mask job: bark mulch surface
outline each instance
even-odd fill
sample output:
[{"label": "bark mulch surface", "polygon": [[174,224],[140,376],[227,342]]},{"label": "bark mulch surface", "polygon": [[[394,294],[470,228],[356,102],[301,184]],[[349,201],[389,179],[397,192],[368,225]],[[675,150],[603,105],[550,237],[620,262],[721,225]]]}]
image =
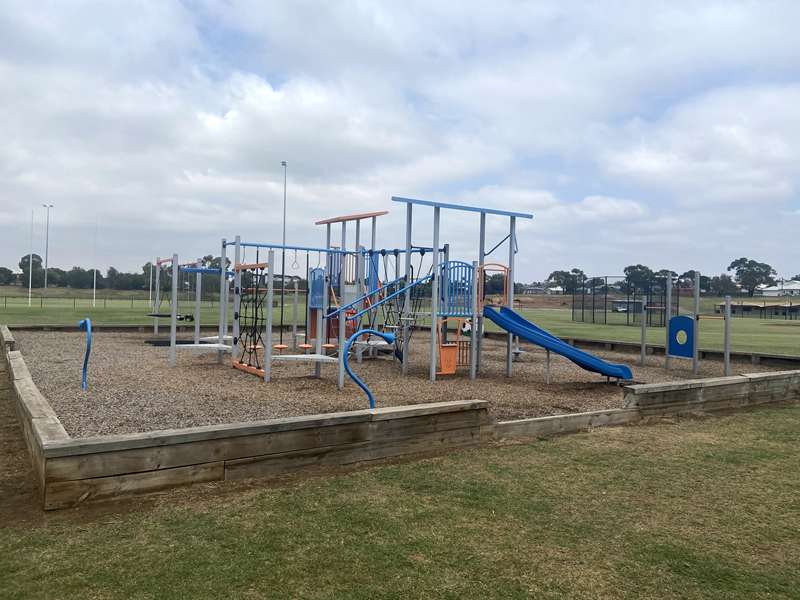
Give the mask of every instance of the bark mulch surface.
[{"label": "bark mulch surface", "polygon": [[[348,377],[344,391],[336,390],[336,364],[322,365],[322,379],[312,378],[312,364],[277,363],[273,369],[273,381],[267,384],[255,377],[230,368],[228,356],[223,364],[217,364],[215,353],[178,352],[178,367],[170,368],[167,361],[168,348],[145,345],[146,333],[95,332],[89,371],[90,391],[82,392],[80,385],[84,346],[82,334],[70,332],[18,332],[14,333],[32,376],[72,438],[239,422],[362,409],[368,407],[365,395]],[[550,384],[545,384],[545,351],[523,343],[524,353],[514,365],[514,377],[505,378],[505,342],[485,339],[481,376],[472,382],[465,373],[428,382],[429,337],[421,332],[414,335],[409,374],[403,378],[398,363],[386,357],[351,365],[373,391],[378,406],[387,406],[474,399],[489,400],[493,418],[504,420],[622,407],[622,389],[556,355],[552,355]],[[668,373],[663,370],[663,357],[648,357],[648,367],[637,367],[638,354],[598,351],[597,355],[611,362],[629,364],[637,382],[656,382],[692,378],[687,362],[674,360],[678,367]],[[721,376],[721,362],[703,360],[699,377]],[[734,362],[734,372],[757,372],[773,368]]]}]

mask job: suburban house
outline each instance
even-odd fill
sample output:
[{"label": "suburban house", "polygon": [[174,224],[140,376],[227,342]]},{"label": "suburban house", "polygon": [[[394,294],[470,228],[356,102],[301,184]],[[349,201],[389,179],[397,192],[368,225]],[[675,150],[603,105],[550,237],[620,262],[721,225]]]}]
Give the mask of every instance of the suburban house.
[{"label": "suburban house", "polygon": [[778,285],[759,287],[756,293],[766,297],[795,296],[800,296],[800,281],[794,280],[782,281],[777,284]]}]

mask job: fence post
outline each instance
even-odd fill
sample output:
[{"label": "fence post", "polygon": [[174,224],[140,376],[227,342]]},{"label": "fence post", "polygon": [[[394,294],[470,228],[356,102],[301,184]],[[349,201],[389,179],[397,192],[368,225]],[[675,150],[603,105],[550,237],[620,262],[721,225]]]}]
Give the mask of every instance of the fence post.
[{"label": "fence post", "polygon": [[724,375],[729,376],[732,374],[730,357],[731,349],[731,298],[729,295],[725,297],[724,320]]},{"label": "fence post", "polygon": [[647,312],[646,297],[642,296],[641,319],[640,327],[641,331],[641,350],[640,365],[645,367],[647,345],[646,341],[647,327]]}]

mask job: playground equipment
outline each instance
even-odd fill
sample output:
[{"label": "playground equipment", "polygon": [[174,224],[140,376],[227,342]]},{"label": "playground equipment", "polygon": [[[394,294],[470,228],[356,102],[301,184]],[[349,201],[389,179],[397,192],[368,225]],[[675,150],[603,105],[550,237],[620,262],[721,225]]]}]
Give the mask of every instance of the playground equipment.
[{"label": "playground equipment", "polygon": [[[312,362],[314,376],[320,377],[323,363],[337,364],[337,388],[342,389],[347,372],[375,404],[370,391],[349,369],[349,356],[352,351],[357,358],[387,356],[399,362],[403,374],[408,373],[414,332],[423,321],[430,327],[430,380],[468,368],[471,380],[480,374],[482,338],[487,317],[506,331],[506,376],[512,376],[512,361],[519,352],[518,339],[523,339],[546,348],[549,380],[550,351],[560,353],[585,369],[618,379],[632,379],[629,367],[613,365],[568,345],[513,311],[517,218],[532,219],[530,214],[503,210],[398,197],[391,200],[405,205],[405,248],[377,248],[377,221],[387,210],[334,217],[315,222],[325,226],[325,245],[321,247],[258,243],[235,237],[233,242],[221,241],[220,264],[228,264],[228,248],[233,246],[233,320],[229,336],[229,272],[213,271],[220,276],[219,326],[216,337],[199,338],[199,300],[196,304],[195,345],[207,349],[231,350],[233,367],[269,381],[274,361]],[[441,209],[479,214],[478,260],[471,263],[450,259],[450,245],[440,243]],[[156,287],[159,283],[162,262],[172,265],[171,361],[174,365],[178,273],[197,273],[196,294],[199,299],[200,275],[212,272],[198,264],[180,267],[176,254],[170,259],[157,259]],[[415,205],[433,209],[432,245],[413,244],[413,215]],[[508,218],[508,234],[486,252],[487,217]],[[305,327],[300,334],[299,289],[301,253],[305,253]],[[284,342],[285,300],[289,289],[293,299],[290,345]],[[291,273],[275,271],[274,252],[292,253]],[[280,282],[280,324],[277,342],[273,338],[273,311],[275,307],[276,280]],[[508,264],[486,262],[486,258],[507,242]],[[362,226],[368,220],[370,227],[368,248],[362,242]],[[341,227],[341,237],[333,244],[333,226]],[[247,251],[255,252],[255,262],[247,260]],[[350,225],[355,227],[353,239],[348,237]],[[268,260],[260,259],[264,250]]]},{"label": "playground equipment", "polygon": [[92,326],[90,318],[86,318],[78,322],[79,331],[86,331],[86,347],[82,370],[82,389],[87,392],[88,389],[87,374],[92,345]]},{"label": "playground equipment", "polygon": [[[669,371],[671,364],[671,358],[688,359],[692,361],[692,370],[695,375],[699,372],[699,333],[701,320],[724,320],[723,344],[724,366],[724,375],[729,377],[732,373],[730,358],[731,352],[731,328],[732,324],[731,307],[731,296],[725,296],[723,315],[704,315],[700,313],[700,272],[695,272],[693,295],[693,312],[691,316],[683,315],[672,316],[671,303],[672,284],[666,286],[666,306],[661,308],[666,310],[665,317],[667,323],[665,349],[665,368]],[[647,321],[645,317],[648,307],[644,304],[642,308],[641,343],[641,364],[644,365],[647,351],[646,335]]]}]

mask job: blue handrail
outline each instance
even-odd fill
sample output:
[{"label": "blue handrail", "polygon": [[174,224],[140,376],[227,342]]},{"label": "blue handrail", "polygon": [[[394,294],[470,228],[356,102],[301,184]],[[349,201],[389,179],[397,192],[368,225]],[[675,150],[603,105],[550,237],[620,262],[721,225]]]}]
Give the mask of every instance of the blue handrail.
[{"label": "blue handrail", "polygon": [[433,279],[433,275],[428,275],[406,286],[384,298],[380,301],[364,309],[349,317],[348,320],[356,320],[364,314],[371,310],[372,310],[402,294],[418,285],[425,283]]},{"label": "blue handrail", "polygon": [[345,343],[343,360],[345,369],[348,374],[362,390],[366,393],[371,410],[375,408],[375,404],[374,397],[371,391],[364,383],[351,369],[348,361],[349,351],[354,341],[362,335],[369,334],[376,335],[384,339],[387,343],[392,344],[395,340],[395,335],[390,333],[381,332],[373,329],[363,329],[356,332],[349,337]]},{"label": "blue handrail", "polygon": [[92,344],[92,327],[90,318],[87,318],[82,320],[78,323],[79,329],[86,332],[86,348],[83,365],[82,374],[82,388],[84,391],[88,390],[87,375],[88,365]]},{"label": "blue handrail", "polygon": [[339,308],[325,316],[325,318],[331,318],[336,316],[341,312],[365,300],[371,296],[376,294],[398,283],[404,279],[403,276],[383,285],[382,287],[364,294],[355,300]]}]

